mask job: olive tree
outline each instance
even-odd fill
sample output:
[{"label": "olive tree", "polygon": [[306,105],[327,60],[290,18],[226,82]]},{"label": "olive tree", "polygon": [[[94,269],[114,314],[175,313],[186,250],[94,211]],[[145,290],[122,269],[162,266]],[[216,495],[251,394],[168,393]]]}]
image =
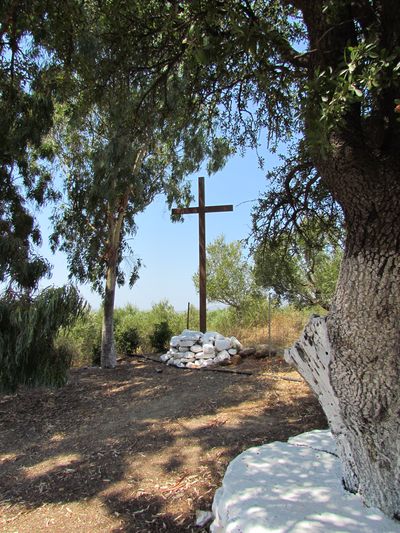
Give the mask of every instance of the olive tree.
[{"label": "olive tree", "polygon": [[233,128],[233,135],[258,126],[266,126],[272,141],[295,141],[295,150],[289,166],[282,170],[277,211],[271,203],[266,215],[270,218],[280,210],[287,224],[298,224],[311,210],[326,216],[336,205],[342,211],[346,235],[343,259],[336,291],[327,318],[313,320],[306,329],[304,338],[287,354],[317,393],[329,420],[342,462],[344,485],[351,491],[360,493],[367,505],[378,507],[391,517],[400,517],[400,466],[398,459],[400,436],[399,340],[400,290],[399,206],[400,198],[400,129],[398,100],[400,93],[400,11],[395,0],[255,0],[237,1],[224,0],[192,5],[191,12],[198,15],[191,35],[190,48],[204,66],[204,79],[212,75]]},{"label": "olive tree", "polygon": [[[250,261],[245,255],[244,244],[240,241],[226,242],[224,235],[221,235],[212,242],[207,245],[206,254],[207,290],[207,300],[210,302],[218,302],[232,307],[238,312],[244,312],[246,304],[255,299],[261,298],[262,294],[260,289],[257,285],[255,279],[253,266]],[[197,271],[192,278],[197,292],[199,289],[199,275]]]}]

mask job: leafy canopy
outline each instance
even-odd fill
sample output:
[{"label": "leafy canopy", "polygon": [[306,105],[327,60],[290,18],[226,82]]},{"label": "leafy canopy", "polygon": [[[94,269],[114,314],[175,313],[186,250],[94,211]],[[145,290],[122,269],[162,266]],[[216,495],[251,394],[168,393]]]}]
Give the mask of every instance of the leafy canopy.
[{"label": "leafy canopy", "polygon": [[[226,242],[225,238],[222,234],[207,246],[206,255],[207,299],[210,302],[218,302],[232,307],[239,311],[243,310],[248,302],[261,297],[261,291],[256,285],[254,278],[253,268],[244,254],[244,247],[241,241]],[[192,277],[197,291],[199,291],[199,275],[198,272]]]},{"label": "leafy canopy", "polygon": [[[89,281],[96,290],[102,293],[104,279],[113,254],[117,254],[117,281],[124,284],[123,258],[130,253],[127,237],[136,233],[135,216],[149,205],[157,194],[166,193],[168,203],[186,204],[190,198],[189,186],[185,182],[185,176],[196,171],[203,160],[208,158],[210,172],[220,168],[230,151],[228,143],[216,133],[212,117],[205,106],[197,101],[190,89],[193,73],[176,58],[181,58],[182,46],[179,21],[167,18],[172,8],[169,3],[153,2],[145,4],[140,2],[122,6],[124,15],[115,16],[116,3],[85,10],[85,32],[78,38],[90,43],[90,47],[83,47],[75,59],[76,64],[75,81],[78,87],[89,88],[77,93],[60,111],[60,127],[57,131],[57,140],[66,174],[64,206],[54,214],[55,230],[52,238],[54,248],[58,246],[68,253],[70,274],[82,282]],[[131,283],[135,282],[140,261],[135,263],[130,278]]]},{"label": "leafy canopy", "polygon": [[42,240],[32,211],[54,197],[51,185],[52,178],[49,165],[53,158],[54,151],[48,135],[53,122],[54,101],[63,99],[67,75],[66,64],[69,55],[67,43],[70,26],[78,9],[74,1],[68,0],[59,6],[36,0],[31,2],[19,1],[4,1],[0,9],[0,191],[0,281],[6,284],[9,289],[32,291],[41,277],[49,272],[49,264],[37,255],[36,247]]},{"label": "leafy canopy", "polygon": [[338,277],[342,255],[341,242],[329,240],[328,236],[324,233],[318,221],[314,219],[303,223],[299,231],[292,233],[288,231],[280,232],[279,236],[272,240],[265,240],[257,246],[254,254],[255,262],[255,278],[258,284],[268,290],[273,290],[278,299],[283,299],[297,307],[319,306],[328,311],[334,294]]}]

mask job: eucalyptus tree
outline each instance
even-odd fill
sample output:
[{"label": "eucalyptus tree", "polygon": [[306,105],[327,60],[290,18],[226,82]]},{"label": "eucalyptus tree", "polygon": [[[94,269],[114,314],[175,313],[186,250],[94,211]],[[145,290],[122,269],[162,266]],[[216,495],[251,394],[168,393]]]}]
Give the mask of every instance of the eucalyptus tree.
[{"label": "eucalyptus tree", "polygon": [[[344,255],[336,291],[327,319],[315,319],[308,327],[304,340],[289,354],[317,392],[330,422],[342,461],[344,484],[349,490],[360,493],[368,505],[376,506],[392,517],[400,517],[400,469],[398,454],[400,438],[399,337],[400,292],[399,205],[400,132],[399,113],[400,77],[400,11],[395,0],[217,0],[209,2],[193,2],[188,8],[193,20],[188,46],[203,68],[204,79],[215,79],[214,88],[228,105],[235,100],[238,117],[234,125],[234,134],[258,123],[269,127],[270,135],[278,141],[294,140],[296,154],[281,176],[279,201],[285,199],[281,213],[286,213],[287,221],[297,223],[313,210],[339,208],[343,213],[346,235]],[[250,99],[256,108],[251,119]]]},{"label": "eucalyptus tree", "polygon": [[[188,87],[192,73],[174,58],[180,57],[182,44],[168,25],[168,6],[161,2],[112,3],[97,9],[93,5],[86,11],[82,34],[77,37],[81,48],[75,58],[75,79],[78,90],[69,104],[59,110],[59,127],[56,132],[62,163],[66,174],[64,202],[61,209],[57,208],[54,218],[53,248],[59,248],[67,252],[70,275],[81,282],[88,282],[104,296],[104,315],[102,333],[102,367],[114,367],[116,363],[113,327],[114,302],[116,285],[125,283],[122,259],[129,253],[128,238],[136,232],[136,216],[149,205],[157,194],[165,193],[169,204],[173,201],[181,203],[189,200],[190,191],[183,178],[196,170],[205,158],[210,158],[209,170],[215,170],[222,164],[229,150],[223,139],[218,138],[212,128],[213,120],[206,108],[198,103]],[[130,285],[137,279],[140,260],[136,260],[130,275]],[[118,17],[113,13],[118,3]]]}]

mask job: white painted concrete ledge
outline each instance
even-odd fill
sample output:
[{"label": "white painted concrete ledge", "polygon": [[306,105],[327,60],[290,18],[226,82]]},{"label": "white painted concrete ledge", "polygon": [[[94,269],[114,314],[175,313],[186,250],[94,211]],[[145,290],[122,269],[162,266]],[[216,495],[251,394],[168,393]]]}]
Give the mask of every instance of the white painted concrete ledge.
[{"label": "white painted concrete ledge", "polygon": [[210,528],[211,533],[376,533],[400,533],[400,524],[384,516],[379,510],[365,507],[358,496],[346,492],[342,486],[339,461],[335,453],[334,442],[329,431],[316,430],[290,439],[287,443],[277,442],[249,449],[238,456],[229,464],[221,487],[216,492],[213,504],[214,520]]}]

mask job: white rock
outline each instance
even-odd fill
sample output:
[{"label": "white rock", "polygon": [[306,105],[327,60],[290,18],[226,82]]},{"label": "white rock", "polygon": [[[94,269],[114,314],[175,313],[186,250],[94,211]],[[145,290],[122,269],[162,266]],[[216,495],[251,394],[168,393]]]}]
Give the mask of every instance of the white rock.
[{"label": "white rock", "polygon": [[181,358],[181,361],[186,362],[192,361],[195,360],[195,355],[193,353],[189,352],[188,351],[185,355],[184,353],[184,357]]},{"label": "white rock", "polygon": [[179,340],[179,336],[173,336],[170,341],[170,346],[174,348],[178,346]]},{"label": "white rock", "polygon": [[197,340],[198,339],[193,339],[185,336],[181,336],[183,337],[180,337],[179,344],[180,347],[185,347],[189,348],[194,345]]},{"label": "white rock", "polygon": [[201,361],[201,367],[206,367],[211,366],[215,364],[214,359],[204,359],[202,360]]},{"label": "white rock", "polygon": [[241,345],[239,341],[234,337],[225,337],[217,332],[208,331],[204,335],[200,331],[186,330],[182,330],[182,335],[172,337],[170,343],[170,348],[167,353],[160,356],[160,361],[170,365],[174,365],[181,368],[190,364],[190,368],[199,368],[203,366],[208,366],[219,363],[228,359],[230,355],[235,355]]},{"label": "white rock", "polygon": [[240,343],[236,337],[233,336],[230,338],[232,347],[238,349],[236,350],[241,350],[243,349],[243,345]]},{"label": "white rock", "polygon": [[231,348],[231,340],[228,338],[224,338],[220,339],[216,339],[215,342],[215,349],[220,352],[224,350],[227,350]]},{"label": "white rock", "polygon": [[190,350],[194,353],[198,353],[203,351],[202,345],[201,347],[199,344],[195,344],[189,348],[191,349]]},{"label": "white rock", "polygon": [[228,351],[224,350],[220,352],[219,352],[215,358],[214,359],[215,362],[218,363],[225,361],[230,359],[230,355],[229,355]]},{"label": "white rock", "polygon": [[329,431],[315,431],[296,437],[287,443],[275,442],[247,450],[235,458],[228,466],[221,487],[217,490],[212,507],[215,519],[210,528],[211,533],[267,532],[282,533],[290,531],[294,533],[324,533],[328,532],[365,533],[400,533],[400,524],[384,516],[379,510],[363,506],[360,497],[345,491],[341,481],[341,471],[339,459],[331,453],[333,443],[326,445],[326,440],[331,438]]},{"label": "white rock", "polygon": [[216,336],[219,335],[217,332],[206,332],[203,336],[203,344],[207,344],[215,341]]},{"label": "white rock", "polygon": [[213,345],[208,343],[204,344],[203,345],[203,353],[206,355],[213,355],[215,354],[215,350]]},{"label": "white rock", "polygon": [[201,360],[209,359],[213,359],[215,358],[215,354],[204,354],[203,352],[199,352],[201,353],[195,354],[196,359]]},{"label": "white rock", "polygon": [[184,329],[186,330],[183,330],[180,336],[181,338],[184,337],[195,341],[195,342],[199,340],[202,336],[202,333],[197,331],[190,330]]}]

